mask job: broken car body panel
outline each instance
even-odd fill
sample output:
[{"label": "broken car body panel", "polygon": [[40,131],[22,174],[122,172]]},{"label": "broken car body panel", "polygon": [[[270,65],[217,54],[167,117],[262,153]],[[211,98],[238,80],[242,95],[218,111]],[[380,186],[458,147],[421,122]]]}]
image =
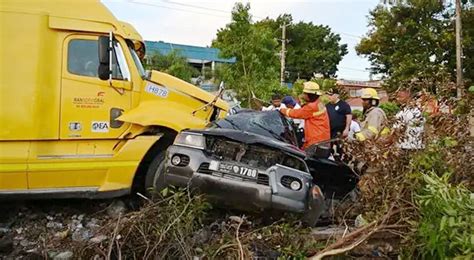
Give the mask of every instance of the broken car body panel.
[{"label": "broken car body panel", "polygon": [[318,171],[322,169],[334,170],[339,168],[338,164],[333,164],[333,168],[322,166],[318,168],[318,164],[332,163],[323,161],[312,161],[312,169],[317,172],[311,172],[305,160],[305,153],[295,146],[296,140],[292,126],[277,111],[269,112],[243,111],[214,123],[204,130],[187,130],[180,135],[195,135],[197,139],[205,138],[200,147],[193,147],[182,143],[180,137],[168,150],[165,165],[164,180],[168,184],[196,189],[212,198],[218,199],[221,203],[234,207],[246,209],[274,209],[294,212],[311,213],[313,219],[319,217],[323,209],[324,197],[314,177],[330,182],[330,180],[318,176]]}]

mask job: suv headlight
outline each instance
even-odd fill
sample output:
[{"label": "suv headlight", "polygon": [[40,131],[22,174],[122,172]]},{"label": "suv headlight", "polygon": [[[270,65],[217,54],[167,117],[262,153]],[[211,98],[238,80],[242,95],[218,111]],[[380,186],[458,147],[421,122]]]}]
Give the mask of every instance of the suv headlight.
[{"label": "suv headlight", "polygon": [[205,147],[206,141],[205,143],[205,138],[202,134],[186,132],[185,132],[178,134],[178,135],[175,140],[174,144],[177,145],[195,148],[200,149],[204,149]]}]

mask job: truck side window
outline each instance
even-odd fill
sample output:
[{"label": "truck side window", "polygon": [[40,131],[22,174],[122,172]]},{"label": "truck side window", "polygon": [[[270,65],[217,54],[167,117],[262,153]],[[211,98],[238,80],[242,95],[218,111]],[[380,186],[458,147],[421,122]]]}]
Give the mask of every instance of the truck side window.
[{"label": "truck side window", "polygon": [[[99,64],[98,55],[98,42],[99,41],[95,40],[74,39],[69,42],[68,47],[68,59],[67,63],[68,71],[73,74],[78,75],[98,78],[98,68]],[[122,73],[119,65],[117,61],[115,50],[112,59],[112,77],[119,80],[123,79]]]}]

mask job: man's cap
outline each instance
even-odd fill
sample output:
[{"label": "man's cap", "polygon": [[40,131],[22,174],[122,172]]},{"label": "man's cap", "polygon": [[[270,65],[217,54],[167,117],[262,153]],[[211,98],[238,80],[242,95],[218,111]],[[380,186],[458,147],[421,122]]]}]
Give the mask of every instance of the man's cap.
[{"label": "man's cap", "polygon": [[282,100],[282,103],[286,105],[286,106],[291,105],[289,106],[294,106],[296,105],[296,101],[292,98],[294,97],[289,96],[285,96]]}]

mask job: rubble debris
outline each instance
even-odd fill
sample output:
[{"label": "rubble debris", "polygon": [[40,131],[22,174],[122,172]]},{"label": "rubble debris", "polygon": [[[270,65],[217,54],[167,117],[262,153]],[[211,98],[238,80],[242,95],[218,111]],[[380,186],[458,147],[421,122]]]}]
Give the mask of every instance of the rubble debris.
[{"label": "rubble debris", "polygon": [[107,240],[108,237],[104,235],[100,235],[96,236],[90,239],[90,242],[95,244],[99,244],[106,240]]},{"label": "rubble debris", "polygon": [[63,228],[63,224],[61,223],[56,222],[52,221],[51,221],[47,223],[46,226],[48,228],[57,229],[61,229]]},{"label": "rubble debris", "polygon": [[58,232],[53,236],[60,239],[62,239],[60,240],[64,239],[69,236],[70,231],[71,230],[67,229],[64,231]]},{"label": "rubble debris", "polygon": [[126,211],[127,209],[125,203],[121,200],[114,200],[109,206],[107,209],[107,212],[110,217],[115,218],[119,216],[119,215],[123,215]]},{"label": "rubble debris", "polygon": [[58,254],[53,257],[53,260],[67,260],[72,259],[74,255],[73,252],[69,251],[66,251],[62,252]]},{"label": "rubble debris", "polygon": [[13,238],[12,236],[3,236],[5,237],[0,237],[0,254],[9,254],[12,250],[13,252],[13,245],[14,247]]},{"label": "rubble debris", "polygon": [[77,229],[77,230],[73,232],[71,237],[73,241],[79,241],[77,242],[85,241],[89,240],[92,236],[91,232],[89,230],[85,230]]},{"label": "rubble debris", "polygon": [[356,217],[355,222],[355,227],[358,228],[364,226],[368,224],[367,220],[365,220],[362,214],[360,214]]}]

